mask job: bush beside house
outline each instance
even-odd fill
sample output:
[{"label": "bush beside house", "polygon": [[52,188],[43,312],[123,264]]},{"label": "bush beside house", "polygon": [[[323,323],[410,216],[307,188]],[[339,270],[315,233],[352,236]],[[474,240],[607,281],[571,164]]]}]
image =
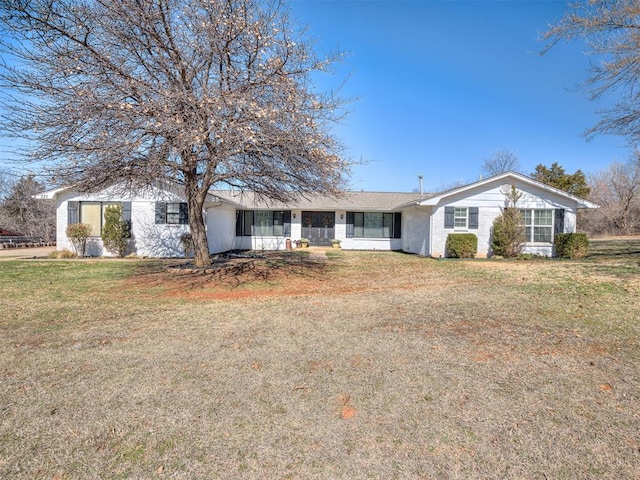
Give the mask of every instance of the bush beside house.
[{"label": "bush beside house", "polygon": [[586,257],[589,247],[589,242],[586,234],[582,233],[560,233],[556,235],[555,240],[556,256],[562,258],[569,258],[573,259]]},{"label": "bush beside house", "polygon": [[446,243],[446,250],[449,257],[458,258],[473,258],[477,252],[477,247],[478,241],[476,235],[471,233],[459,233],[455,234],[449,234]]}]

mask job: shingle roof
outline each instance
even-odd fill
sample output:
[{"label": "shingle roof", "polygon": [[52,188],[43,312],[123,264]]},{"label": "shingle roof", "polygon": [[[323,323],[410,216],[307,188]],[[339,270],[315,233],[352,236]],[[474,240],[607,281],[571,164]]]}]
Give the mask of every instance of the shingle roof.
[{"label": "shingle roof", "polygon": [[224,201],[234,204],[239,208],[250,209],[280,209],[323,210],[387,211],[392,211],[410,202],[420,200],[420,193],[375,192],[346,192],[338,197],[334,197],[322,195],[307,195],[286,203],[270,201],[258,198],[253,192],[239,191],[211,191],[210,193]]}]

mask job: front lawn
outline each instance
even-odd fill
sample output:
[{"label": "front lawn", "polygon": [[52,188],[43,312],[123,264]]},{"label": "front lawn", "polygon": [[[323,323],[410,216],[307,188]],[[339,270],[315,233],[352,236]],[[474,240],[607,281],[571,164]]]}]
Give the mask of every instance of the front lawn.
[{"label": "front lawn", "polygon": [[593,244],[594,254],[581,261],[438,261],[399,253],[331,251],[326,262],[307,262],[299,253],[271,255],[249,269],[207,276],[166,273],[168,262],[144,260],[16,261],[0,262],[0,478],[444,478],[620,479],[640,477],[640,253],[635,244]]}]

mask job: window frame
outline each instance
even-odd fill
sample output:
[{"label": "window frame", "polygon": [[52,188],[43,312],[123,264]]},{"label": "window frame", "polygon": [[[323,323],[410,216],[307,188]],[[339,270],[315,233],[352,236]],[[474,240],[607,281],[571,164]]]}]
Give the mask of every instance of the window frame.
[{"label": "window frame", "polygon": [[348,211],[346,217],[346,238],[365,239],[401,239],[401,227],[402,217],[401,212],[364,212]]},{"label": "window frame", "polygon": [[[110,206],[120,206],[122,210],[122,216],[125,221],[131,223],[131,202],[117,201],[106,201],[84,200],[78,201],[69,201],[67,207],[67,225],[80,223],[87,224],[86,218],[83,218],[87,213],[83,207],[88,207],[93,205],[99,207],[99,230],[97,233],[92,230],[90,237],[99,238],[103,232],[105,220],[104,216],[106,208]],[[96,226],[93,221],[89,223],[92,227]]]},{"label": "window frame", "polygon": [[[454,214],[453,218],[454,222],[453,228],[458,229],[467,230],[469,223],[469,207],[454,207]],[[464,220],[464,223],[462,224],[457,221]],[[464,215],[458,215],[463,211]]]},{"label": "window frame", "polygon": [[[236,210],[236,236],[253,237],[275,237],[282,238],[291,236],[291,210]],[[263,225],[257,225],[257,221],[264,223]]]},{"label": "window frame", "polygon": [[523,219],[523,225],[525,238],[525,242],[529,244],[553,244],[555,232],[555,214],[554,209],[518,209]]},{"label": "window frame", "polygon": [[189,225],[189,217],[188,204],[185,202],[155,202],[155,225]]}]

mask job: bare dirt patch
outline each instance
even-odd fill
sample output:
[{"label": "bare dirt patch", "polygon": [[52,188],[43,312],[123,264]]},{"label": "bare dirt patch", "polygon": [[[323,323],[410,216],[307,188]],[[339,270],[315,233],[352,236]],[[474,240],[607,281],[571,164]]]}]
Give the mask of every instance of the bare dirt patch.
[{"label": "bare dirt patch", "polygon": [[271,252],[252,258],[229,258],[217,260],[210,269],[195,269],[188,265],[176,265],[161,271],[141,272],[128,280],[126,284],[132,284],[139,288],[160,289],[159,295],[175,299],[204,300],[229,300],[270,296],[295,296],[308,294],[322,289],[331,280],[327,278],[328,266],[323,262],[309,260],[307,255],[276,252]]}]

